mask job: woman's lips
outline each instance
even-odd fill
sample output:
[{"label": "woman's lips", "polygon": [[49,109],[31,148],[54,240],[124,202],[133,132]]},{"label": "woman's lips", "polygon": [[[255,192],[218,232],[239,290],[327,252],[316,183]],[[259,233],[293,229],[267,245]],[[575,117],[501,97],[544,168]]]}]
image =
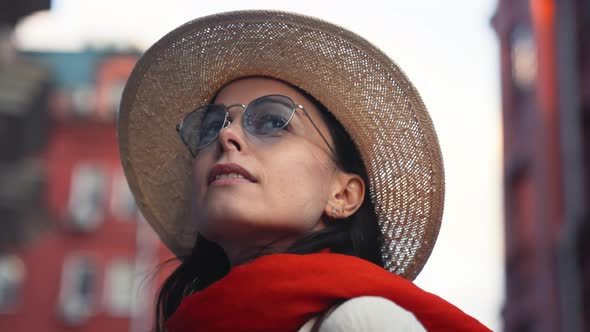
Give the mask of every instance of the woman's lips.
[{"label": "woman's lips", "polygon": [[218,164],[211,168],[210,172],[209,172],[207,181],[208,185],[225,185],[241,183],[250,183],[257,182],[256,178],[249,173],[246,169],[239,165],[234,163],[228,163],[224,164]]},{"label": "woman's lips", "polygon": [[220,186],[236,184],[241,183],[252,183],[252,182],[246,179],[242,178],[223,178],[221,179],[217,179],[210,183],[210,186]]}]

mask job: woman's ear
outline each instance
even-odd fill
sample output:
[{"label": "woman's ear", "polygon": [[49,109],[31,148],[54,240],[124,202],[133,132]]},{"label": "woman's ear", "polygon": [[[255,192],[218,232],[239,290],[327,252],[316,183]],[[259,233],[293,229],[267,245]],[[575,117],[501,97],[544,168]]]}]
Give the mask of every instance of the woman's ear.
[{"label": "woman's ear", "polygon": [[362,178],[356,174],[348,173],[340,171],[335,175],[331,193],[324,211],[326,215],[334,219],[340,219],[349,217],[357,211],[364,201],[365,189],[365,184]]}]

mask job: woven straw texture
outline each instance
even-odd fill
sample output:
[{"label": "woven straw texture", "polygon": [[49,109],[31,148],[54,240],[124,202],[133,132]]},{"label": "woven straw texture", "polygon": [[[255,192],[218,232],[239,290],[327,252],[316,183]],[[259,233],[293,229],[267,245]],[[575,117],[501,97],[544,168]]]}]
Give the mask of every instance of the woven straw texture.
[{"label": "woven straw texture", "polygon": [[413,280],[429,257],[439,232],[444,200],[444,178],[441,152],[431,120],[417,91],[395,63],[375,47],[359,36],[335,25],[310,17],[290,13],[267,11],[242,11],[214,15],[188,22],[165,36],[148,50],[138,62],[125,88],[119,116],[118,130],[120,151],[125,172],[141,212],[167,246],[177,255],[185,255],[193,244],[197,231],[190,222],[189,211],[191,156],[178,137],[175,127],[188,112],[200,105],[206,104],[223,85],[238,78],[263,75],[277,78],[298,86],[319,100],[345,127],[359,148],[370,178],[369,189],[385,240],[382,250],[387,270]]}]

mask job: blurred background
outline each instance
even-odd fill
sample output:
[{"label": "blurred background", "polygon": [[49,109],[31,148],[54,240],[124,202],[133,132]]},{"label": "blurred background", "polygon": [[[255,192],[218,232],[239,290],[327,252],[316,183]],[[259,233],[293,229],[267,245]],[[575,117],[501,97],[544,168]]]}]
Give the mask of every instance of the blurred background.
[{"label": "blurred background", "polygon": [[373,42],[398,63],[418,88],[437,128],[445,160],[447,190],[443,224],[433,255],[415,282],[421,287],[446,299],[496,331],[590,331],[590,223],[588,211],[590,180],[590,0],[425,0],[403,1],[399,0],[340,3],[305,0],[286,2],[255,0],[230,1],[2,0],[0,7],[0,331],[117,331],[146,332],[152,327],[154,294],[168,271],[157,266],[171,256],[139,214],[122,173],[116,140],[116,114],[125,82],[139,56],[167,32],[191,19],[218,12],[242,9],[277,9],[312,15],[346,27]]}]

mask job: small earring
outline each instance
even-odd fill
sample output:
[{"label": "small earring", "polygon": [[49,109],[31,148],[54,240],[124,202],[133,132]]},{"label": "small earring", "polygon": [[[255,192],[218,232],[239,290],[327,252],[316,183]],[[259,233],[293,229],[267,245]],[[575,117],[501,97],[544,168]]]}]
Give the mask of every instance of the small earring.
[{"label": "small earring", "polygon": [[338,208],[334,206],[331,206],[332,217],[334,218],[338,217],[339,213],[342,213],[342,208]]},{"label": "small earring", "polygon": [[331,209],[332,215],[333,218],[337,217],[338,213],[337,209],[336,208],[332,206],[332,211]]}]

